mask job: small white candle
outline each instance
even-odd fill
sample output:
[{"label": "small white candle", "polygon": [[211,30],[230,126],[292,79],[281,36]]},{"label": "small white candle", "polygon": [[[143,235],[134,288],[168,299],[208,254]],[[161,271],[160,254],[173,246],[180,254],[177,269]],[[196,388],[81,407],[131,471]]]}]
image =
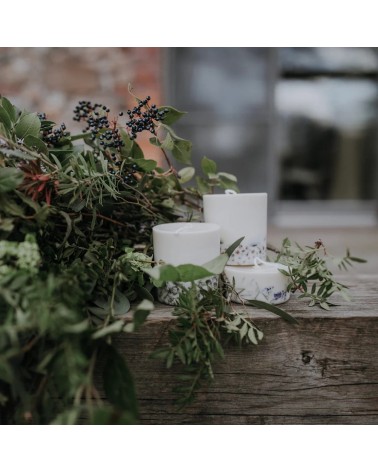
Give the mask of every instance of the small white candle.
[{"label": "small white candle", "polygon": [[155,226],[153,229],[153,236],[154,258],[157,262],[162,261],[167,264],[177,265],[184,264],[189,264],[202,265],[208,262],[220,254],[220,228],[218,224],[208,223],[168,223]]},{"label": "small white candle", "polygon": [[287,266],[277,263],[271,263],[260,260],[256,260],[257,264],[249,267],[244,267],[226,266],[224,270],[225,275],[231,285],[235,284],[234,288],[236,293],[232,293],[231,300],[237,303],[241,303],[247,300],[258,300],[267,302],[273,304],[278,304],[286,302],[290,298],[290,294],[287,289],[289,282],[289,278],[277,270],[280,269],[288,270]]},{"label": "small white candle", "polygon": [[254,260],[257,256],[265,261],[266,258],[267,220],[267,193],[243,193],[239,194],[229,192],[229,193],[217,195],[203,195],[204,215],[205,222],[219,224],[221,229],[221,250],[223,251],[239,238],[244,237],[243,241],[233,253],[228,261],[227,265],[250,265],[254,264]]}]

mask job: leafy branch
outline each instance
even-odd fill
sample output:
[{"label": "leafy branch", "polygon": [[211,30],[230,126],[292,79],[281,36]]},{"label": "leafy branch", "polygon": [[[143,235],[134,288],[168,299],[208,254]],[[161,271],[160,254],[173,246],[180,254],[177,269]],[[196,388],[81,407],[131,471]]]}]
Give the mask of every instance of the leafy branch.
[{"label": "leafy branch", "polygon": [[298,298],[306,298],[310,299],[309,306],[319,305],[323,309],[328,310],[333,303],[329,302],[329,298],[337,292],[345,301],[350,301],[348,294],[347,286],[335,280],[329,266],[331,262],[340,269],[345,270],[353,265],[353,263],[365,263],[367,260],[351,256],[348,249],[344,257],[337,258],[328,254],[324,245],[321,240],[316,241],[314,245],[302,247],[297,243],[294,244],[286,237],[283,242],[280,250],[276,250],[276,257],[275,261],[283,264],[287,266],[287,270],[279,269],[282,273],[290,278],[290,283],[287,289],[294,293],[299,292]]}]

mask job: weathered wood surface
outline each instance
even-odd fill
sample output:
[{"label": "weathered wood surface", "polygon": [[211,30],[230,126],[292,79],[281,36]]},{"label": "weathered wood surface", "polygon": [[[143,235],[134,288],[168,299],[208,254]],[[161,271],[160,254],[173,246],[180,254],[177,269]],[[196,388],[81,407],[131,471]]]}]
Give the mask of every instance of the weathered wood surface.
[{"label": "weathered wood surface", "polygon": [[292,299],[282,307],[299,319],[299,325],[293,326],[266,312],[248,308],[249,313],[266,335],[260,345],[247,348],[227,347],[225,360],[214,363],[215,381],[200,391],[195,402],[191,406],[179,411],[174,404],[175,395],[171,392],[177,381],[175,376],[179,369],[167,370],[161,361],[148,358],[151,352],[165,343],[168,328],[173,321],[169,307],[159,306],[146,323],[137,333],[120,337],[116,340],[134,374],[143,423],[148,424],[378,424],[378,276],[357,276],[348,283],[353,300],[349,303],[343,301],[329,312],[307,307],[303,301]]}]

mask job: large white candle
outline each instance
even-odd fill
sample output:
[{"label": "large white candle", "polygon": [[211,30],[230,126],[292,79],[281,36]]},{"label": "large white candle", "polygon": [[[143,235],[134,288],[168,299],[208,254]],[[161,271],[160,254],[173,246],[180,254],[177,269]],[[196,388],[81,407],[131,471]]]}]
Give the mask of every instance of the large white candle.
[{"label": "large white candle", "polygon": [[[155,226],[153,229],[154,258],[156,262],[161,262],[174,265],[189,264],[202,265],[216,257],[220,254],[220,229],[219,225],[210,223],[169,223]],[[191,287],[191,282],[168,282],[158,289],[158,298],[160,302],[170,305],[176,305],[183,290]],[[194,281],[198,288],[207,290],[218,288],[218,276],[214,275],[206,278]]]},{"label": "large white candle", "polygon": [[256,260],[256,265],[248,267],[244,267],[226,266],[224,270],[225,275],[230,285],[234,285],[234,290],[231,297],[233,302],[242,303],[247,300],[258,300],[267,302],[273,304],[278,304],[286,302],[290,298],[290,294],[287,289],[289,282],[289,278],[280,272],[279,269],[288,270],[287,266],[277,263],[272,263]]},{"label": "large white candle", "polygon": [[218,224],[208,223],[168,223],[155,226],[153,229],[153,236],[154,258],[157,262],[162,261],[168,264],[177,265],[191,263],[189,264],[201,265],[220,255],[220,228]]},{"label": "large white candle", "polygon": [[230,257],[227,265],[250,265],[254,264],[254,260],[257,256],[265,261],[266,258],[267,220],[267,193],[243,193],[239,194],[229,193],[214,195],[203,195],[204,215],[205,222],[219,224],[221,229],[221,249],[224,250],[239,238],[244,237],[243,241]]}]

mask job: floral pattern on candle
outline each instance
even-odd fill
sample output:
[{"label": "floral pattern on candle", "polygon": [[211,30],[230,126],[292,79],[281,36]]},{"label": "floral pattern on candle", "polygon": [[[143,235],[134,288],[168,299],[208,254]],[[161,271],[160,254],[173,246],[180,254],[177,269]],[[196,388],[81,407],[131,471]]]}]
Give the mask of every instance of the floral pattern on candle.
[{"label": "floral pattern on candle", "polygon": [[257,300],[267,302],[274,305],[286,302],[290,297],[290,293],[287,289],[289,282],[289,278],[281,273],[280,270],[288,268],[282,264],[266,262],[256,259],[256,265],[249,267],[226,266],[224,270],[226,278],[230,284],[230,294],[232,302],[243,303],[249,300]]},{"label": "floral pattern on candle", "polygon": [[[177,305],[180,296],[184,288],[189,290],[192,282],[167,282],[164,286],[158,289],[158,298],[159,302],[169,305]],[[194,281],[194,284],[200,289],[209,290],[213,290],[218,288],[218,276],[213,276]],[[199,294],[199,299],[201,299],[203,295]]]},{"label": "floral pattern on candle", "polygon": [[[235,250],[230,257],[227,263],[229,265],[253,265],[255,258],[266,259],[266,240],[259,242],[254,242],[246,243],[242,242]],[[223,252],[227,249],[228,245],[221,242],[221,252]]]}]

